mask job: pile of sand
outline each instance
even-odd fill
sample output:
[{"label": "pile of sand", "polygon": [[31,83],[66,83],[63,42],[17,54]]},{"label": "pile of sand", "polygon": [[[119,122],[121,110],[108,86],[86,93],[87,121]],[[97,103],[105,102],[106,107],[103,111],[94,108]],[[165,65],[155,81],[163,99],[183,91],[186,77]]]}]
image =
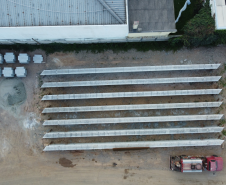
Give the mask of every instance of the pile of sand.
[{"label": "pile of sand", "polygon": [[0,84],[0,103],[4,106],[10,106],[19,105],[23,104],[26,100],[27,96],[26,91],[24,84],[21,80],[17,79],[4,79]]}]

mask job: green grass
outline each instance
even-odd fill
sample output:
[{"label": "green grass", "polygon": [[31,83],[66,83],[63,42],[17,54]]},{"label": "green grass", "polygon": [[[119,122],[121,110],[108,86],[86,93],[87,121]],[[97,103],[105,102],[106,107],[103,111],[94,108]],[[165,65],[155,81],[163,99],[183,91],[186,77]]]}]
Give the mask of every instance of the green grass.
[{"label": "green grass", "polygon": [[226,130],[224,130],[223,129],[222,134],[226,136]]},{"label": "green grass", "polygon": [[[215,31],[215,35],[216,35],[218,39],[217,38],[216,44],[226,44],[226,30],[217,30]],[[225,69],[226,71],[226,66]]]},{"label": "green grass", "polygon": [[224,125],[226,122],[226,120],[225,119],[221,119],[220,121],[220,125]]},{"label": "green grass", "polygon": [[[188,8],[184,11],[183,11],[179,20],[176,24],[177,33],[174,34],[184,34],[183,30],[182,30],[185,24],[196,15],[201,7],[200,6],[200,0],[190,0],[191,2],[191,4],[186,7]],[[174,0],[175,17],[175,21],[176,20],[179,13],[179,12],[184,5],[186,1],[187,0]]]},{"label": "green grass", "polygon": [[156,51],[163,51],[161,50],[170,51],[175,51],[183,47],[179,45],[175,46],[170,45],[170,43],[166,41],[163,42],[144,42],[124,43],[111,43],[91,44],[64,44],[60,43],[44,44],[36,45],[22,44],[4,45],[0,45],[0,50],[7,50],[24,52],[33,51],[37,49],[41,49],[45,51],[48,55],[49,54],[56,52],[72,52],[89,51],[95,53],[104,52],[102,51],[111,50],[115,52],[126,51],[127,51],[131,49],[135,49],[135,50],[144,52],[147,51],[151,50]]},{"label": "green grass", "polygon": [[220,79],[219,82],[221,86],[225,87],[226,85],[226,80],[224,79]]}]

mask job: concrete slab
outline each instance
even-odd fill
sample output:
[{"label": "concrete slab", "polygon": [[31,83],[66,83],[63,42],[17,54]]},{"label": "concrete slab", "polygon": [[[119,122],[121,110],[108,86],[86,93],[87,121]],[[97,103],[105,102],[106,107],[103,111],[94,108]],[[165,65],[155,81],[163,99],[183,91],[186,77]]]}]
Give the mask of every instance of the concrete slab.
[{"label": "concrete slab", "polygon": [[8,52],[9,53],[5,53],[4,58],[5,62],[8,63],[15,63],[16,61],[16,59],[14,53]]},{"label": "concrete slab", "polygon": [[13,68],[9,67],[5,67],[2,72],[3,76],[9,78],[7,77],[11,78],[9,77],[14,77],[15,75]]},{"label": "concrete slab", "polygon": [[23,64],[27,64],[30,63],[31,58],[29,58],[31,57],[27,55],[29,54],[24,53],[20,53],[18,57],[18,59],[19,63]]},{"label": "concrete slab", "polygon": [[41,55],[34,55],[33,59],[34,63],[39,64],[43,62],[43,56]]},{"label": "concrete slab", "polygon": [[27,70],[23,67],[16,67],[15,71],[15,75],[18,77],[26,77],[27,75]]}]

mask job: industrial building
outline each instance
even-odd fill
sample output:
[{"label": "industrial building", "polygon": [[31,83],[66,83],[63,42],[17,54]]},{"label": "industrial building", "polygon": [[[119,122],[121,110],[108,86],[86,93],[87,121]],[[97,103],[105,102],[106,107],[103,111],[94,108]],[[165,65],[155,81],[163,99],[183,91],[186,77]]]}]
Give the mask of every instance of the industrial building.
[{"label": "industrial building", "polygon": [[122,42],[154,41],[167,40],[169,33],[176,32],[175,25],[174,4],[173,0],[88,0],[56,0],[52,1],[38,0],[1,0],[0,43],[6,44],[21,43],[37,44],[42,43],[51,43],[55,42],[62,43],[77,43]]}]

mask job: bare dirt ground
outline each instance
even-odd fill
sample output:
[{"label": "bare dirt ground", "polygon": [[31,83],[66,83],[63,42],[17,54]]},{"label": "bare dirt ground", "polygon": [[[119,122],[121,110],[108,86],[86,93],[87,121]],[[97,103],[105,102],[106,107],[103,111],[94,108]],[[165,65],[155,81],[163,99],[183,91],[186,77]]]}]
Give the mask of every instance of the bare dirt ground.
[{"label": "bare dirt ground", "polygon": [[[224,67],[226,56],[226,47],[202,48],[190,50],[181,50],[174,53],[162,51],[137,52],[132,50],[124,53],[114,53],[110,51],[97,54],[84,52],[76,53],[57,53],[47,56],[41,51],[35,51],[44,54],[45,64],[27,64],[28,77],[16,80],[23,82],[26,92],[26,101],[7,106],[1,96],[4,92],[0,89],[0,185],[44,184],[48,185],[57,184],[96,184],[100,185],[111,184],[184,184],[215,185],[226,184],[225,169],[215,175],[208,172],[196,174],[185,174],[169,171],[169,155],[210,155],[214,154],[222,156],[226,162],[226,150],[219,147],[197,147],[167,148],[140,150],[114,151],[109,150],[65,152],[54,152],[46,153],[42,152],[45,143],[101,142],[116,141],[131,141],[189,139],[224,138],[223,134],[196,134],[153,136],[110,137],[90,138],[81,138],[58,140],[42,140],[43,135],[49,131],[85,130],[149,128],[206,126],[211,125],[219,125],[219,122],[210,121],[206,122],[153,123],[125,124],[108,124],[100,126],[96,125],[88,126],[88,125],[68,127],[43,127],[42,122],[46,119],[60,119],[106,117],[147,116],[205,114],[220,113],[225,114],[226,108],[224,103],[220,108],[162,110],[101,112],[41,115],[42,110],[46,107],[100,105],[133,104],[211,101],[225,101],[226,93],[224,89],[220,95],[213,96],[164,97],[152,98],[137,98],[85,100],[47,102],[41,102],[42,96],[46,94],[82,93],[91,92],[95,93],[100,92],[135,91],[158,90],[189,89],[224,88],[222,83],[194,83],[188,84],[154,85],[118,86],[102,87],[63,88],[49,89],[40,89],[41,83],[49,81],[58,81],[114,79],[145,78],[188,76],[203,76],[222,75],[223,82],[226,74]],[[39,75],[43,69],[68,68],[109,67],[150,65],[195,64],[201,63],[222,63],[220,70],[191,72],[162,72],[123,74],[76,75],[53,77],[40,77]],[[5,64],[0,67],[16,67],[21,65],[17,64]],[[0,78],[0,87],[2,83],[7,84],[4,78]]]}]

